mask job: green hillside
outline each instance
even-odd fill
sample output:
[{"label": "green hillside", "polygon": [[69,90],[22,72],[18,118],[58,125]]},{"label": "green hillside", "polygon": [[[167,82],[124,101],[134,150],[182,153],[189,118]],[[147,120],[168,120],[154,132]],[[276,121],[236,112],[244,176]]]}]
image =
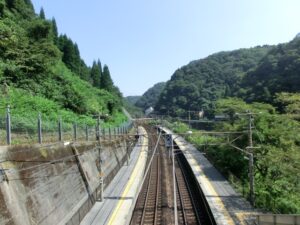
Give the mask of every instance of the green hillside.
[{"label": "green hillside", "polygon": [[202,109],[211,111],[214,107],[215,101],[221,98],[234,95],[239,90],[242,80],[246,73],[254,69],[258,65],[260,61],[272,47],[270,46],[265,46],[246,49],[242,49],[229,52],[222,52],[214,54],[203,59],[194,61],[179,69],[172,75],[171,80],[167,82],[166,86],[162,93],[156,106],[156,108],[160,113],[174,115],[184,115],[187,110],[200,110]]},{"label": "green hillside", "polygon": [[[175,72],[163,91],[157,104],[157,108],[159,112],[175,116],[180,116],[186,118],[188,110],[196,110],[204,109],[205,115],[213,119],[215,115],[226,115],[227,120],[223,121],[211,120],[211,131],[224,132],[245,132],[245,135],[200,135],[194,134],[187,138],[207,155],[209,159],[231,182],[245,197],[249,199],[249,174],[247,157],[231,145],[229,141],[234,140],[233,144],[241,149],[248,151],[249,142],[248,138],[249,120],[253,129],[253,142],[256,147],[253,151],[254,157],[255,201],[257,207],[276,213],[300,213],[300,163],[300,144],[299,140],[300,126],[300,63],[300,39],[296,38],[290,42],[273,46],[267,46],[216,53],[204,59],[194,61]],[[179,133],[185,133],[190,129],[186,124],[176,123],[171,127]],[[254,113],[252,120],[244,114],[250,111]]]},{"label": "green hillside", "polygon": [[[287,114],[278,114],[273,106],[263,103],[256,103],[248,104],[242,100],[237,98],[218,99],[214,112],[218,115],[222,114],[229,115],[229,121],[224,121],[213,124],[213,131],[222,132],[236,132],[245,131],[249,124],[248,116],[237,116],[236,113],[244,113],[248,110],[255,113],[253,123],[253,142],[255,147],[254,152],[255,206],[275,213],[300,213],[300,142],[300,123],[292,118]],[[246,156],[226,142],[232,141],[237,138],[232,144],[238,147],[247,150],[247,146],[249,146],[247,134],[243,135],[238,138],[239,135],[199,135],[196,131],[187,139],[200,149],[214,165],[231,183],[239,192],[249,199],[249,162]],[[292,104],[291,95],[284,94],[277,100],[286,99],[286,108],[297,102],[299,107],[299,94],[294,95]],[[175,123],[172,128],[179,133],[186,133],[190,128],[185,124]]]},{"label": "green hillside", "polygon": [[90,116],[96,114],[107,114],[107,122],[112,123],[117,123],[126,118],[121,114],[122,103],[122,96],[119,90],[114,85],[107,65],[102,66],[100,61],[94,61],[92,67],[88,67],[80,56],[79,48],[70,38],[65,35],[59,35],[57,29],[55,19],[47,20],[43,9],[37,16],[30,0],[0,0],[0,81],[1,89],[0,98],[1,116],[7,104],[11,106],[13,115],[19,117],[25,117],[36,116],[38,112],[41,112],[45,118],[54,119],[61,117],[66,121],[74,121],[84,119],[91,122]]},{"label": "green hillside", "polygon": [[222,52],[214,54],[203,59],[194,61],[176,71],[166,86],[157,104],[157,109],[162,113],[169,113],[173,115],[182,115],[188,110],[197,110],[204,109],[209,113],[214,109],[216,100],[226,97],[237,97],[241,98],[247,102],[266,102],[278,107],[276,100],[276,93],[286,92],[295,93],[300,91],[300,38],[296,37],[295,39],[287,43],[274,46],[266,46],[247,49],[243,49],[227,52]]},{"label": "green hillside", "polygon": [[257,68],[247,74],[242,83],[239,92],[239,96],[250,102],[257,101],[268,102],[274,104],[275,94],[281,92],[300,92],[300,38],[298,37],[293,40],[285,44],[280,44],[273,48],[260,62]]},{"label": "green hillside", "polygon": [[143,116],[144,114],[144,113],[140,107],[135,106],[136,101],[142,96],[128,96],[123,99],[123,103],[124,107],[133,118],[138,118]]},{"label": "green hillside", "polygon": [[166,83],[165,82],[162,82],[155,84],[153,87],[149,88],[135,104],[136,106],[141,108],[144,110],[150,107],[154,107],[156,104],[160,95],[164,88]]},{"label": "green hillside", "polygon": [[141,97],[142,96],[129,96],[125,97],[126,101],[130,102],[129,103],[134,105]]}]

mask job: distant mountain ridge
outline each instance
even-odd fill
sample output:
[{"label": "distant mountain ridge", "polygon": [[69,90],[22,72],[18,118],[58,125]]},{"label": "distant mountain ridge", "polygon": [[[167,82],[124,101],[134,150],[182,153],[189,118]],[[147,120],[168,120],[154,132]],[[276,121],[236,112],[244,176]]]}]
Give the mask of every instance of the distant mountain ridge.
[{"label": "distant mountain ridge", "polygon": [[135,104],[136,106],[141,108],[145,110],[146,109],[150,107],[154,107],[156,104],[158,100],[161,93],[165,87],[166,82],[162,82],[155,84],[155,85],[147,90],[138,100]]},{"label": "distant mountain ridge", "polygon": [[129,96],[125,97],[126,100],[133,105],[135,105],[135,103],[142,97],[140,96]]},{"label": "distant mountain ridge", "polygon": [[279,44],[275,46],[260,46],[252,48],[217,53],[209,56],[203,59],[193,61],[177,70],[167,83],[157,103],[156,108],[160,113],[167,113],[171,115],[182,115],[188,110],[198,110],[202,109],[209,111],[214,109],[215,102],[219,99],[229,97],[238,97],[248,102],[262,102],[272,104],[276,106],[276,94],[282,92],[296,93],[300,91],[300,34],[297,34],[296,38],[287,43]]},{"label": "distant mountain ridge", "polygon": [[156,105],[156,110],[163,114],[176,115],[181,115],[185,114],[187,110],[203,110],[208,111],[214,108],[214,104],[216,100],[225,97],[236,96],[239,91],[241,83],[246,74],[256,68],[264,56],[275,47],[266,45],[247,49],[241,49],[232,51],[215,53],[203,59],[193,61],[177,70],[174,73],[162,92]]}]

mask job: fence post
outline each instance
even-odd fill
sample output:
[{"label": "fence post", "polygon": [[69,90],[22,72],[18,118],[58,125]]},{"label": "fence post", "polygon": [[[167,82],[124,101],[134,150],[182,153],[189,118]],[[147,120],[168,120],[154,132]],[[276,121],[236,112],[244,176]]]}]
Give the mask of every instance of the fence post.
[{"label": "fence post", "polygon": [[10,107],[8,104],[7,108],[6,117],[6,135],[7,145],[11,145],[11,118],[10,111]]},{"label": "fence post", "polygon": [[42,144],[42,122],[41,113],[39,113],[38,116],[38,140],[39,144]]},{"label": "fence post", "polygon": [[85,129],[86,141],[89,141],[88,126],[89,125],[86,125]]},{"label": "fence post", "polygon": [[127,144],[126,139],[124,139],[124,143],[126,151],[126,163],[127,167],[129,163],[128,150],[129,148]]},{"label": "fence post", "polygon": [[111,127],[109,125],[109,138],[111,141]]},{"label": "fence post", "polygon": [[62,127],[62,120],[63,119],[59,118],[58,125],[58,137],[59,141],[62,141],[63,140]]},{"label": "fence post", "polygon": [[101,140],[102,128],[101,130],[100,124],[99,122],[99,141]]},{"label": "fence post", "polygon": [[103,137],[103,141],[105,138],[105,134],[106,136],[105,129],[104,127],[102,130]]},{"label": "fence post", "polygon": [[74,141],[77,141],[77,125],[75,122],[73,125],[73,129],[74,135],[73,133],[74,137]]},{"label": "fence post", "polygon": [[99,141],[100,139],[100,118],[98,115],[97,119],[96,128],[96,140]]}]

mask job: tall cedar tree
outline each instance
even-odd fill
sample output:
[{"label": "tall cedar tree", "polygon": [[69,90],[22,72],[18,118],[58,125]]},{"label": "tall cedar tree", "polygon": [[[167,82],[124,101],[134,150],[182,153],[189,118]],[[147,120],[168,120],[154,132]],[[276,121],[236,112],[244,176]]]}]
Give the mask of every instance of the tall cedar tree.
[{"label": "tall cedar tree", "polygon": [[6,4],[9,9],[13,8],[15,5],[15,0],[6,0]]},{"label": "tall cedar tree", "polygon": [[[100,79],[101,81],[102,74],[103,74],[101,61],[98,59],[97,64],[99,68],[100,72]],[[100,86],[102,84],[99,84],[99,88]]]},{"label": "tall cedar tree", "polygon": [[52,24],[53,39],[55,45],[58,45],[58,30],[55,18],[53,17],[51,22]]},{"label": "tall cedar tree", "polygon": [[33,6],[30,0],[5,0],[7,8],[13,12],[16,15],[20,16],[25,19],[31,18],[35,17],[35,13],[33,9]]},{"label": "tall cedar tree", "polygon": [[111,92],[112,90],[113,92],[114,88],[113,81],[112,81],[109,69],[107,65],[104,65],[103,70],[103,72],[101,82],[101,88]]},{"label": "tall cedar tree", "polygon": [[88,67],[87,66],[84,61],[85,60],[80,59],[80,78],[87,81],[90,81],[90,68]]},{"label": "tall cedar tree", "polygon": [[93,86],[100,88],[101,80],[101,71],[98,63],[95,62],[97,61],[94,61],[91,69],[90,75],[91,79],[91,84],[92,82]]},{"label": "tall cedar tree", "polygon": [[63,55],[62,60],[71,71],[77,74],[80,74],[81,68],[81,60],[78,47],[76,43],[74,44],[71,39],[70,39],[65,35],[61,35],[59,38],[58,45],[59,49],[63,52]]},{"label": "tall cedar tree", "polygon": [[[70,40],[66,35],[60,35],[58,38],[57,45],[59,49],[63,52],[63,55],[62,60],[71,71],[77,74],[83,79],[87,81],[91,80],[90,79],[90,70],[82,59],[81,60],[79,49],[77,44],[72,42],[71,38]],[[54,19],[52,23],[55,28],[55,26]],[[53,27],[54,31],[54,36],[55,34],[55,30]]]},{"label": "tall cedar tree", "polygon": [[45,20],[46,19],[44,10],[42,7],[40,10],[39,16],[40,18]]},{"label": "tall cedar tree", "polygon": [[24,0],[25,3],[28,7],[29,5],[30,10],[34,11],[34,7],[31,0]]}]

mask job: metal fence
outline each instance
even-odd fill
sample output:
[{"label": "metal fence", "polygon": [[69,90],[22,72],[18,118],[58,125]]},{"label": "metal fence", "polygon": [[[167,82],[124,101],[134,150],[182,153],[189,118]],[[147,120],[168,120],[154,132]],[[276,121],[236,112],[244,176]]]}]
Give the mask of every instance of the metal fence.
[{"label": "metal fence", "polygon": [[61,119],[54,121],[44,120],[41,114],[31,118],[16,116],[11,113],[8,107],[5,113],[0,114],[0,145],[10,145],[42,143],[49,143],[65,141],[94,141],[100,138],[107,139],[111,139],[116,137],[119,135],[127,133],[129,129],[131,129],[133,125],[131,121],[125,122],[118,126],[114,127],[102,128],[100,118],[95,119],[95,125],[80,124],[67,122],[65,122]]},{"label": "metal fence", "polygon": [[289,214],[291,215],[283,214],[263,214],[261,215],[257,215],[257,219],[256,224],[261,225],[300,225],[300,215],[295,215]]}]

